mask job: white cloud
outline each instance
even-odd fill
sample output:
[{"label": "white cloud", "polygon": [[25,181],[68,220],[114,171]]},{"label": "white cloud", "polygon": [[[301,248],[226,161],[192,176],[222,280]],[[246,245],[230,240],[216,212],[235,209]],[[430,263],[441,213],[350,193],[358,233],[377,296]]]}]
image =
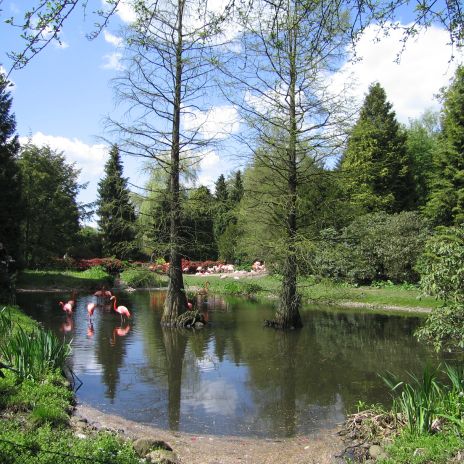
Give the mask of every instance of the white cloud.
[{"label": "white cloud", "polygon": [[121,71],[125,69],[121,62],[122,57],[123,57],[122,53],[118,52],[112,52],[114,53],[104,55],[103,58],[106,61],[100,66],[104,69],[107,69],[112,70]]},{"label": "white cloud", "polygon": [[464,53],[457,53],[454,62],[449,62],[452,52],[449,44],[449,35],[445,30],[435,27],[420,31],[415,38],[411,38],[407,41],[405,49],[401,55],[399,64],[395,63],[395,59],[401,50],[403,34],[401,30],[392,31],[388,37],[379,37],[379,30],[377,26],[370,26],[365,32],[357,45],[356,52],[362,61],[346,63],[333,79],[333,86],[341,89],[343,85],[351,74],[358,83],[353,91],[359,103],[362,102],[370,84],[378,81],[385,89],[388,100],[392,103],[400,121],[407,122],[409,118],[419,117],[428,108],[439,109],[439,103],[433,98],[442,86],[447,85],[457,66],[464,58]]},{"label": "white cloud", "polygon": [[103,31],[104,39],[105,41],[116,47],[121,47],[123,44],[123,39],[120,37],[116,36],[112,34],[106,30]]},{"label": "white cloud", "polygon": [[122,0],[119,4],[116,12],[122,21],[126,23],[131,23],[135,22],[137,18],[136,15],[132,2],[128,0]]},{"label": "white cloud", "polygon": [[198,129],[200,134],[205,138],[219,140],[224,139],[237,132],[240,128],[240,120],[238,112],[236,108],[230,105],[215,106],[208,111],[193,110],[184,114],[183,125],[186,130],[194,130]]},{"label": "white cloud", "polygon": [[200,172],[198,176],[198,184],[201,185],[207,186],[210,190],[214,190],[214,186],[217,179],[221,173],[224,173],[224,163],[217,154],[214,150],[210,150],[205,152],[200,162]]},{"label": "white cloud", "polygon": [[53,149],[63,153],[67,161],[71,163],[76,163],[76,167],[81,170],[81,181],[90,181],[99,179],[104,170],[104,166],[109,150],[105,144],[99,144],[89,145],[76,138],[71,139],[60,136],[46,135],[40,132],[36,132],[31,138],[23,137],[20,138],[20,143],[23,144],[30,142],[40,147],[47,145]]}]

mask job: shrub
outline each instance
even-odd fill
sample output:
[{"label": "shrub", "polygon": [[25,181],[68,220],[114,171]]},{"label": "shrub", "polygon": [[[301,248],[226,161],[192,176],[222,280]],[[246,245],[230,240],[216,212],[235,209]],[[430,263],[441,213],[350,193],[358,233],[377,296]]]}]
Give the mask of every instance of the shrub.
[{"label": "shrub", "polygon": [[464,226],[458,227],[443,227],[437,228],[437,233],[427,241],[424,252],[419,261],[418,268],[421,273],[421,286],[424,292],[442,299],[446,302],[443,306],[434,310],[425,323],[416,333],[419,339],[427,341],[435,346],[436,351],[445,348],[452,350],[456,348],[464,349],[464,334],[462,330],[464,323]]},{"label": "shrub", "polygon": [[121,260],[114,258],[92,258],[94,259],[82,260],[77,261],[77,266],[79,270],[86,270],[98,266],[102,267],[110,274],[117,274],[121,272],[124,268],[125,264]]},{"label": "shrub", "polygon": [[224,286],[224,292],[231,295],[242,296],[251,296],[263,290],[263,289],[260,285],[253,282],[241,281],[229,281]]},{"label": "shrub", "polygon": [[120,279],[126,284],[131,287],[137,288],[146,287],[159,287],[161,283],[160,278],[157,274],[152,271],[148,269],[139,268],[125,269],[120,275]]},{"label": "shrub", "polygon": [[419,277],[415,267],[418,256],[422,253],[428,232],[427,222],[414,212],[404,212],[392,215],[383,212],[364,215],[356,219],[348,226],[338,232],[334,229],[327,229],[321,232],[321,240],[309,253],[313,264],[310,270],[312,274],[339,279],[344,279],[356,283],[369,283],[380,280],[390,280],[396,283],[405,282],[416,282]]},{"label": "shrub", "polygon": [[426,293],[435,296],[446,301],[459,302],[464,303],[464,226],[458,227],[438,227],[436,234],[427,241],[424,252],[419,260],[417,267],[421,275],[420,285]]}]

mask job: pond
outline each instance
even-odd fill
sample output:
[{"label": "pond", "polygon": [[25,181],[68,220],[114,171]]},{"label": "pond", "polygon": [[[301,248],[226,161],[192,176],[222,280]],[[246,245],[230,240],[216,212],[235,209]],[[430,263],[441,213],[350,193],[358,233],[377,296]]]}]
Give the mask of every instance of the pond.
[{"label": "pond", "polygon": [[95,299],[90,295],[78,295],[75,313],[68,317],[57,304],[61,300],[67,301],[71,296],[54,293],[25,293],[18,295],[18,303],[27,313],[60,336],[72,341],[71,367],[83,383],[77,394],[78,400],[103,411],[162,428],[200,434],[230,435],[264,437],[289,437],[330,428],[343,421],[347,413],[353,412],[360,399],[369,404],[378,402],[388,404],[390,400],[388,391],[378,374],[389,371],[404,377],[407,372],[419,373],[427,363],[436,365],[443,360],[415,340],[412,334],[422,319],[408,315],[386,315],[352,310],[318,307],[306,308],[302,313],[304,328],[298,331],[281,332],[263,328],[262,321],[273,317],[272,305],[209,295],[203,306],[209,318],[209,326],[197,331],[162,329],[160,323],[165,294],[161,291],[139,291],[129,295],[121,293],[117,301],[131,309],[132,318],[125,324],[109,305],[99,307],[95,312],[92,325],[88,323],[86,305]]}]

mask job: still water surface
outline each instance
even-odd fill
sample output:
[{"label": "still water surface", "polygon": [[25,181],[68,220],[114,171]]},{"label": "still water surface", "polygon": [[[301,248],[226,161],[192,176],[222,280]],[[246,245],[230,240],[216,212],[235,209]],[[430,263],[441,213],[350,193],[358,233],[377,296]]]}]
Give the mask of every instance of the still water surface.
[{"label": "still water surface", "polygon": [[165,428],[195,433],[242,435],[262,437],[282,437],[308,433],[333,426],[343,421],[347,412],[354,411],[358,401],[389,403],[389,394],[378,374],[390,371],[400,376],[408,372],[420,372],[426,363],[437,365],[442,359],[416,342],[412,334],[422,319],[412,316],[376,314],[330,308],[311,308],[302,313],[304,328],[299,331],[284,333],[261,327],[263,319],[272,319],[273,306],[211,296],[202,304],[209,317],[209,327],[196,331],[161,329],[160,322],[164,293],[160,291],[141,291],[128,295],[121,294],[118,303],[129,307],[133,316],[128,323],[121,324],[120,318],[109,305],[98,308],[95,312],[92,325],[88,324],[86,304],[94,300],[92,296],[79,295],[74,316],[68,318],[58,305],[58,301],[69,299],[69,295],[44,293],[18,295],[18,302],[29,314],[62,337],[72,341],[71,367],[84,383],[77,393],[78,400],[109,413],[115,413],[129,419]]}]

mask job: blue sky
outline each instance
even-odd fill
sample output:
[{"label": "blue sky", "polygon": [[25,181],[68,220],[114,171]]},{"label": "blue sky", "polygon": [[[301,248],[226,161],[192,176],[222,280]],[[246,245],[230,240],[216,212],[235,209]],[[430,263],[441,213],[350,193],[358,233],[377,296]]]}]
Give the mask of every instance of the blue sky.
[{"label": "blue sky", "polygon": [[[131,19],[131,10],[126,4],[113,19],[108,29],[95,40],[89,42],[84,35],[92,31],[94,17],[88,16],[86,20],[78,10],[66,24],[61,35],[62,45],[52,44],[29,63],[24,69],[13,72],[10,77],[15,85],[12,94],[18,134],[25,139],[30,136],[35,144],[47,144],[63,152],[69,161],[74,162],[82,171],[81,182],[89,181],[89,187],[80,194],[80,202],[94,201],[96,197],[96,186],[101,175],[108,151],[101,137],[105,135],[103,124],[104,117],[117,112],[110,80],[118,75],[120,49],[118,47],[119,28]],[[406,123],[409,118],[419,117],[426,108],[438,108],[438,103],[433,97],[443,85],[447,84],[458,63],[463,62],[462,53],[450,64],[451,53],[446,32],[434,27],[409,43],[399,65],[393,62],[400,47],[400,33],[395,33],[377,43],[372,42],[376,32],[374,27],[368,29],[358,46],[358,53],[364,60],[355,64],[346,64],[334,78],[334,86],[343,83],[351,73],[358,83],[353,92],[360,103],[370,83],[377,80],[383,85],[400,121]],[[9,70],[10,62],[6,55],[8,51],[20,49],[19,31],[5,24],[4,20],[20,11],[20,0],[2,0],[0,16],[0,65]],[[222,171],[226,174],[237,166],[218,150],[211,150],[201,165],[198,182],[211,186]],[[234,109],[223,102],[209,113],[208,125],[212,131],[229,123],[234,117]],[[135,185],[143,185],[145,178],[140,160],[128,157],[124,161],[125,173]],[[239,130],[240,125],[236,122],[230,126],[233,132]]]}]

